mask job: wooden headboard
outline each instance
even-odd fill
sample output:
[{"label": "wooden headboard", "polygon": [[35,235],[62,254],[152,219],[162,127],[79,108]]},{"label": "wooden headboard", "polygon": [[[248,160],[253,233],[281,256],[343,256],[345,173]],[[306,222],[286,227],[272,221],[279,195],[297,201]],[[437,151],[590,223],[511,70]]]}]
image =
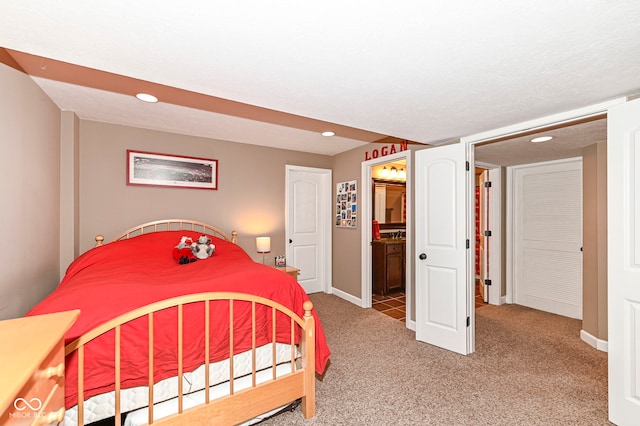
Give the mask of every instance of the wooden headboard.
[{"label": "wooden headboard", "polygon": [[[114,237],[111,242],[122,240],[144,234],[161,231],[184,230],[194,231],[218,237],[231,242],[237,245],[237,231],[232,231],[230,237],[218,228],[203,222],[185,219],[165,219],[145,223],[134,227]],[[98,235],[94,238],[96,242],[95,246],[101,246],[104,242],[104,235]]]}]

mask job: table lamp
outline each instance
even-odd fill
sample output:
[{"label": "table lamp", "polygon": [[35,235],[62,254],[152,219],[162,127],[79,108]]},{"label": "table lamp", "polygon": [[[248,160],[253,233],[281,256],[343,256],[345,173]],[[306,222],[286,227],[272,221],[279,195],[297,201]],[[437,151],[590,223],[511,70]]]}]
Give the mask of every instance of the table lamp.
[{"label": "table lamp", "polygon": [[263,265],[265,262],[265,253],[269,252],[271,251],[270,242],[270,237],[257,237],[256,240],[257,252],[262,253],[263,255]]}]

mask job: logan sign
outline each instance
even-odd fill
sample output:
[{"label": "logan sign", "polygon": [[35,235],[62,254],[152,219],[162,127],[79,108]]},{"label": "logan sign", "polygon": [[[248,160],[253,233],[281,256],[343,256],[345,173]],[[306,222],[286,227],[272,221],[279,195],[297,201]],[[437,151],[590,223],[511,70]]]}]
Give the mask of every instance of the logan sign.
[{"label": "logan sign", "polygon": [[399,144],[399,149],[396,149],[395,144],[390,145],[388,146],[384,146],[380,149],[375,149],[370,152],[365,152],[365,161],[382,157],[393,154],[399,152],[406,151],[408,148],[408,142],[403,142]]}]

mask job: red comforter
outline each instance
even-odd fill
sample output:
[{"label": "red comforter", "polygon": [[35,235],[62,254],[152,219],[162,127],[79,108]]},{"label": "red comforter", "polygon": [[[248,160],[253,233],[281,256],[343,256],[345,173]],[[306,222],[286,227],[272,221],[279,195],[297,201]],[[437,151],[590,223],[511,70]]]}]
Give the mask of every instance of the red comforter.
[{"label": "red comforter", "polygon": [[[238,246],[214,237],[215,252],[212,257],[184,265],[178,264],[172,257],[173,248],[184,234],[195,239],[201,234],[189,231],[167,231],[147,234],[92,249],[75,260],[69,267],[59,287],[26,315],[36,315],[76,309],[81,311],[79,318],[65,336],[66,344],[96,326],[131,310],[157,301],[187,294],[224,291],[254,294],[277,302],[303,316],[302,304],[309,298],[299,284],[290,276],[275,269],[255,262]],[[123,388],[148,384],[148,333],[146,317],[122,327],[122,374]],[[113,333],[107,333],[85,346],[85,398],[114,389],[114,369],[113,364],[114,342]],[[177,374],[177,308],[162,311],[154,316],[154,382]],[[204,362],[204,308],[201,303],[184,307],[184,372],[191,371]],[[229,357],[229,302],[214,302],[211,307],[211,362]],[[238,353],[251,348],[250,304],[237,302],[234,307],[234,352]],[[315,368],[318,373],[323,373],[330,354],[321,324],[314,309],[316,332],[316,353]],[[77,404],[77,360],[74,356],[67,359],[66,396],[66,408]],[[257,346],[271,341],[270,312],[257,310],[257,330],[265,330],[257,339]],[[290,343],[290,323],[277,319],[277,341]]]}]

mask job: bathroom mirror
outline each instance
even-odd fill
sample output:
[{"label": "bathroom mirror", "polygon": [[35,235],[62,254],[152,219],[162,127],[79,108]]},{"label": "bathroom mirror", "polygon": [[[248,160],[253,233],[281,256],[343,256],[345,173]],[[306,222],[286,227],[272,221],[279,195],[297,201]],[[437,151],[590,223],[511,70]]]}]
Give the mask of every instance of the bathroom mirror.
[{"label": "bathroom mirror", "polygon": [[385,228],[389,226],[396,226],[404,228],[406,221],[406,182],[396,182],[373,179],[373,218],[381,225],[387,225],[380,228]]}]

